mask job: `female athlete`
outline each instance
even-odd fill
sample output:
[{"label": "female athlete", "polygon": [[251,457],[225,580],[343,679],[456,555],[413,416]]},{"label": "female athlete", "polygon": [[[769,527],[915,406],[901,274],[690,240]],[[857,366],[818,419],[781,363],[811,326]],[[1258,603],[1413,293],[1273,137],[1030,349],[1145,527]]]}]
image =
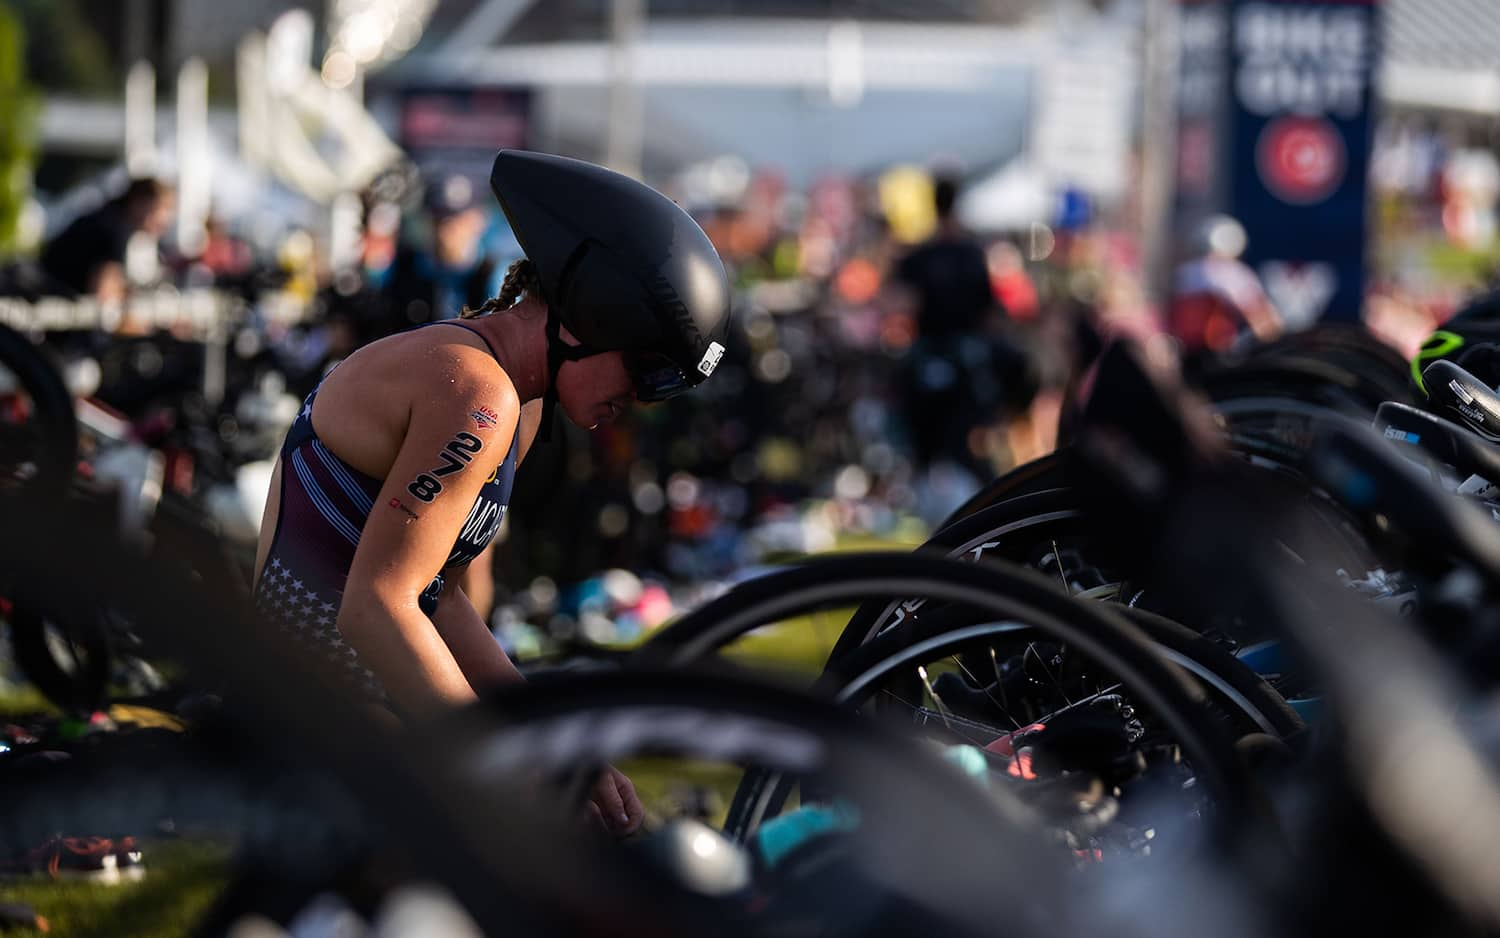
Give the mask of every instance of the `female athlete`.
[{"label": "female athlete", "polygon": [[[723,352],[728,326],[728,286],[721,261],[705,234],[679,206],[643,184],[591,164],[543,154],[502,151],[495,161],[490,183],[527,257],[511,267],[499,295],[457,320],[437,322],[374,342],[350,355],[310,394],[283,445],[263,521],[256,567],[255,603],[261,614],[329,657],[370,696],[399,715],[420,716],[472,702],[484,688],[520,677],[458,585],[459,572],[492,541],[504,516],[515,472],[555,405],[577,426],[590,428],[613,419],[632,401],[661,402],[710,377]],[[592,804],[615,834],[630,833],[641,823],[641,805],[628,778],[611,768],[593,791]]]}]

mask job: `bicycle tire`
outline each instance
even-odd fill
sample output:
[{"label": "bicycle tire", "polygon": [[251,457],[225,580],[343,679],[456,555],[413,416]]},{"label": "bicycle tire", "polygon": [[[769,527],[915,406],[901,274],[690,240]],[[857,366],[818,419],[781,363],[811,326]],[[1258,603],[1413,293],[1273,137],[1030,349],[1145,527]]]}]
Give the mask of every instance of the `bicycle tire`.
[{"label": "bicycle tire", "polygon": [[11,644],[17,665],[30,683],[45,697],[65,713],[86,715],[103,708],[107,700],[112,654],[111,644],[107,630],[95,620],[85,619],[53,624],[63,634],[63,638],[73,649],[74,668],[68,669],[58,659],[48,638],[48,618],[27,605],[16,605],[9,618]]},{"label": "bicycle tire", "polygon": [[1389,389],[1380,383],[1368,381],[1359,373],[1336,363],[1288,353],[1269,358],[1255,359],[1242,365],[1206,374],[1199,379],[1198,385],[1212,401],[1231,400],[1240,397],[1284,396],[1294,400],[1331,407],[1355,414],[1372,413],[1379,403],[1387,399]]},{"label": "bicycle tire", "polygon": [[78,457],[78,432],[72,397],[62,377],[45,352],[13,328],[0,324],[0,368],[13,373],[19,386],[30,399],[36,424],[35,437],[35,475],[24,482],[22,489],[25,493],[46,498],[60,497],[67,490],[72,478]]},{"label": "bicycle tire", "polygon": [[[997,547],[1006,535],[1047,524],[1057,524],[1069,529],[1086,525],[1085,514],[1070,489],[1049,489],[1006,499],[985,507],[941,529],[916,550],[948,557],[959,556],[981,544],[994,543]],[[834,661],[871,639],[905,600],[898,598],[881,603],[868,600],[857,607],[830,652],[829,661]]]},{"label": "bicycle tire", "polygon": [[[1173,620],[1141,609],[1120,606],[1119,611],[1136,624],[1158,648],[1158,652],[1189,672],[1228,707],[1239,710],[1226,715],[1239,719],[1240,732],[1261,732],[1283,740],[1296,736],[1306,727],[1298,714],[1264,679],[1221,647]],[[948,646],[962,646],[991,634],[1013,635],[1030,627],[1005,623],[983,623],[958,627],[939,618],[919,621],[913,630],[903,633],[888,633],[832,663],[819,679],[816,688],[846,707],[864,702],[863,691],[918,657],[930,659]],[[742,778],[729,807],[724,826],[725,833],[737,840],[747,839],[786,792],[775,773],[751,769]]]},{"label": "bicycle tire", "polygon": [[1204,784],[1231,817],[1249,814],[1253,801],[1249,780],[1239,771],[1237,757],[1203,710],[1204,692],[1177,667],[1161,658],[1138,628],[1101,604],[1076,602],[1035,572],[1006,564],[976,565],[920,553],[835,554],[746,582],[658,632],[638,653],[638,662],[683,665],[700,660],[754,627],[827,605],[880,595],[931,597],[982,611],[983,615],[1032,623],[1073,647],[1135,688],[1141,699],[1174,734],[1190,762],[1203,774]]},{"label": "bicycle tire", "polygon": [[1312,328],[1282,338],[1252,351],[1249,359],[1273,359],[1284,354],[1292,354],[1335,363],[1358,374],[1367,382],[1378,383],[1391,400],[1415,403],[1409,363],[1401,354],[1361,326],[1334,324],[1321,324]]},{"label": "bicycle tire", "polygon": [[1068,447],[1062,447],[1052,452],[1015,467],[987,484],[937,526],[939,530],[952,526],[967,517],[993,504],[1019,496],[1066,487],[1071,453]]},{"label": "bicycle tire", "polygon": [[1325,406],[1278,395],[1258,395],[1232,398],[1214,402],[1215,418],[1229,436],[1231,448],[1245,456],[1270,462],[1278,468],[1302,476],[1307,453],[1321,428],[1326,426],[1366,422]]},{"label": "bicycle tire", "polygon": [[[977,560],[996,557],[1013,562],[1023,562],[1017,551],[1041,539],[1044,532],[1051,526],[1051,539],[1073,538],[1089,531],[1089,514],[1079,503],[1077,494],[1069,489],[1051,489],[1001,501],[938,531],[916,551]],[[1378,565],[1365,535],[1366,527],[1354,522],[1332,501],[1310,492],[1314,512],[1337,537],[1344,550],[1337,565],[1349,570],[1366,570]],[[857,608],[829,653],[832,661],[874,637],[909,600],[901,599],[890,601],[866,601]],[[1284,473],[1267,468],[1271,478],[1283,477]],[[1100,548],[1104,559],[1112,559],[1108,548]]]},{"label": "bicycle tire", "polygon": [[[456,719],[466,751],[481,754],[475,768],[508,776],[518,772],[564,773],[642,753],[755,764],[782,761],[785,770],[820,776],[831,774],[853,787],[840,791],[860,811],[862,833],[872,827],[876,839],[861,842],[892,879],[924,896],[924,904],[985,934],[998,916],[1013,916],[1030,889],[1062,900],[1057,880],[1024,868],[1033,861],[1043,870],[1052,867],[1039,837],[1024,825],[1027,811],[1002,792],[983,790],[911,741],[819,697],[740,676],[678,669],[638,669],[565,676],[497,689]],[[972,865],[953,862],[965,844],[980,845],[987,858]],[[1044,918],[1031,918],[1036,928],[1045,928]],[[921,824],[901,823],[915,816]]]}]

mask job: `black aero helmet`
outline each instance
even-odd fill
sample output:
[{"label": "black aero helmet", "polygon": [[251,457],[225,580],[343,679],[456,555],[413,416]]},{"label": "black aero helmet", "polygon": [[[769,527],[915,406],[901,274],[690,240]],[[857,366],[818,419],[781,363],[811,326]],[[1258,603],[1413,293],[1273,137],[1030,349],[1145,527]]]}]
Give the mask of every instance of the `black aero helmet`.
[{"label": "black aero helmet", "polygon": [[[495,158],[490,184],[525,254],[535,266],[543,296],[549,307],[549,356],[553,389],[561,362],[615,350],[623,351],[641,401],[663,400],[696,386],[712,374],[724,352],[729,320],[729,289],[723,264],[705,233],[684,210],[659,192],[631,178],[587,162],[542,153],[503,150]],[[582,346],[564,346],[557,335],[557,324],[565,325]]]}]

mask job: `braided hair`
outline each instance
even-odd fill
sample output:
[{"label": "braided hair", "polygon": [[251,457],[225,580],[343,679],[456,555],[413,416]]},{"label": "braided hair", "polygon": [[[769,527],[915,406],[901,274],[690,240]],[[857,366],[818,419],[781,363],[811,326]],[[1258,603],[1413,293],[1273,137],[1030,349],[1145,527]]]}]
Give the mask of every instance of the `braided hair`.
[{"label": "braided hair", "polygon": [[507,271],[498,294],[488,299],[477,308],[473,309],[466,306],[461,311],[460,318],[472,318],[492,312],[503,311],[512,307],[523,295],[540,295],[540,283],[539,274],[534,263],[526,258],[521,258],[511,264]]}]

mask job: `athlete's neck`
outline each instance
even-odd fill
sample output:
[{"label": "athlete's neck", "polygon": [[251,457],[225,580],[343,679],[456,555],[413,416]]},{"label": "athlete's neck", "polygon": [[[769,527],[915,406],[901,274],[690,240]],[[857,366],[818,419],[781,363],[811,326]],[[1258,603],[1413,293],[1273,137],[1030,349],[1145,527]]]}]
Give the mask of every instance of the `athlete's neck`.
[{"label": "athlete's neck", "polygon": [[528,295],[510,309],[470,320],[469,324],[482,332],[495,349],[497,359],[509,377],[522,404],[543,397],[548,386],[546,323],[547,311],[545,302]]}]

